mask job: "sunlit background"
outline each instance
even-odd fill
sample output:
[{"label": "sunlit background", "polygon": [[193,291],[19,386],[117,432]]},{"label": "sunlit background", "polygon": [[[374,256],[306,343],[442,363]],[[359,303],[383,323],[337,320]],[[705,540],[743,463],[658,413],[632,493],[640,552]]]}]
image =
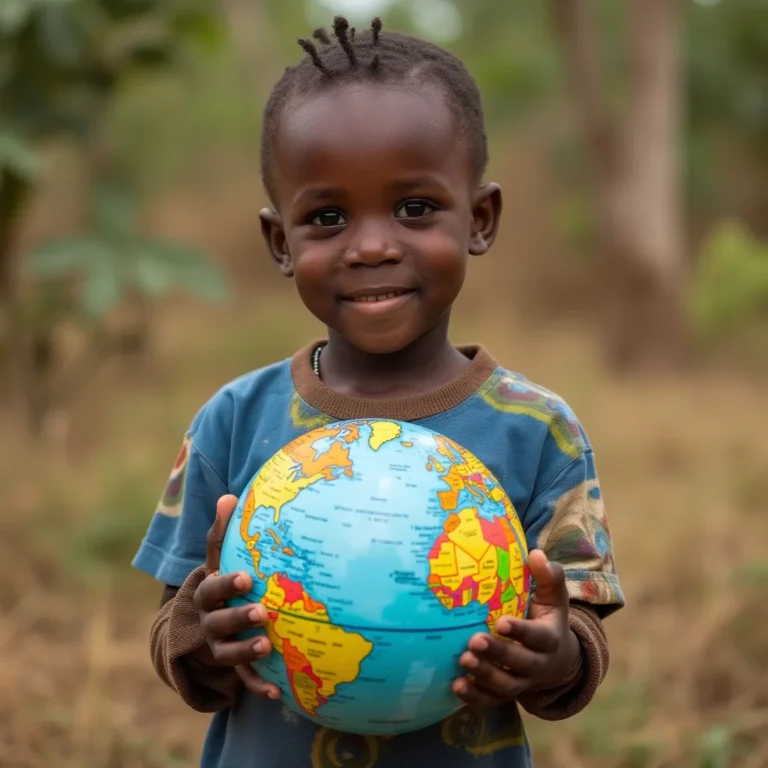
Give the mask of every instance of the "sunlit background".
[{"label": "sunlit background", "polygon": [[506,204],[500,237],[492,253],[475,262],[455,315],[454,341],[481,341],[506,364],[566,397],[594,442],[628,607],[606,622],[612,649],[612,672],[590,709],[566,723],[527,722],[541,768],[766,768],[768,764],[768,60],[767,0],[539,0],[334,0],[0,0],[0,487],[5,510],[0,518],[0,765],[21,768],[164,768],[195,765],[207,720],[187,710],[151,671],[146,635],[161,589],[129,566],[167,477],[185,429],[202,402],[232,377],[283,357],[322,332],[264,253],[257,214],[264,201],[257,164],[261,109],[274,80],[302,54],[295,40],[344,11],[360,29],[380,12],[387,29],[410,31],[446,45],[462,57],[483,90],[491,150],[489,177],[502,183]]}]

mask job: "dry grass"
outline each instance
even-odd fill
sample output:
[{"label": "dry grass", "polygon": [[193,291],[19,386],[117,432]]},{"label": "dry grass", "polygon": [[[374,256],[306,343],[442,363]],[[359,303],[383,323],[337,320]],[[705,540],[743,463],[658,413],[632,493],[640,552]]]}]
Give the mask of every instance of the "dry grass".
[{"label": "dry grass", "polygon": [[[564,724],[530,724],[540,766],[764,768],[768,765],[768,554],[768,437],[765,419],[768,397],[763,384],[717,372],[676,380],[615,382],[601,373],[592,345],[584,332],[521,331],[500,315],[458,322],[459,339],[482,337],[504,362],[562,393],[578,411],[595,445],[612,521],[619,568],[630,606],[607,622],[614,658],[610,676],[590,710]],[[278,304],[231,308],[216,315],[182,307],[160,321],[155,359],[127,370],[108,370],[95,377],[71,414],[54,421],[45,450],[25,443],[15,415],[0,413],[1,482],[6,512],[0,523],[4,576],[0,588],[0,765],[21,768],[162,768],[194,765],[208,719],[187,711],[154,677],[148,661],[146,634],[160,590],[128,567],[187,423],[196,408],[219,385],[240,371],[287,353],[314,332],[290,299],[273,299]],[[290,324],[268,338],[258,331],[276,309]]]}]

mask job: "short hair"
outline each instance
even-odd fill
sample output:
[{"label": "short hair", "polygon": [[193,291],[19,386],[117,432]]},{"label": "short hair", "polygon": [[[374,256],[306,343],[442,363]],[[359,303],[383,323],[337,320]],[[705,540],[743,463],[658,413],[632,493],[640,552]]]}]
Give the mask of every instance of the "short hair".
[{"label": "short hair", "polygon": [[322,45],[317,47],[310,39],[299,39],[298,43],[307,54],[295,67],[288,67],[271,92],[264,110],[261,144],[261,173],[267,191],[271,194],[271,173],[276,135],[282,111],[290,101],[313,95],[323,88],[347,82],[367,82],[396,85],[407,81],[416,82],[432,81],[440,88],[459,121],[459,129],[472,154],[473,169],[478,178],[482,177],[488,161],[487,141],[481,97],[476,83],[461,61],[447,50],[421,39],[395,32],[382,33],[382,22],[378,17],[373,19],[370,29],[358,34],[345,17],[336,15],[333,24],[334,40],[323,28],[315,30],[312,37]]}]

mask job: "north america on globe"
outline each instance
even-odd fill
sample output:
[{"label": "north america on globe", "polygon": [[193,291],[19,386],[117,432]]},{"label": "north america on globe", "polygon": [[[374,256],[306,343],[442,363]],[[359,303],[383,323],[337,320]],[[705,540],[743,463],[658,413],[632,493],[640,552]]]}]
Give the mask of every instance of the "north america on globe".
[{"label": "north america on globe", "polygon": [[286,446],[266,462],[243,493],[222,550],[222,572],[243,569],[252,571],[255,585],[247,600],[263,602],[270,616],[267,631],[274,652],[255,665],[258,673],[283,689],[288,706],[327,727],[363,733],[393,733],[423,727],[456,711],[461,704],[449,689],[459,657],[472,633],[491,630],[501,614],[521,616],[527,611],[530,589],[525,536],[511,501],[492,473],[471,453],[444,436],[409,423],[374,419],[340,422],[310,431]]}]

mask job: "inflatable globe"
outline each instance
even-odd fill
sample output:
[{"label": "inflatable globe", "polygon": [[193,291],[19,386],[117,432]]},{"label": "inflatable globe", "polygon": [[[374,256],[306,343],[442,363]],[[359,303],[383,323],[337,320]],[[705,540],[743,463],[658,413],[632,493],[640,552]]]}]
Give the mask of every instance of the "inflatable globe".
[{"label": "inflatable globe", "polygon": [[489,470],[472,454],[444,436],[413,424],[384,420],[359,420],[334,423],[308,432],[277,452],[258,472],[243,492],[226,534],[221,553],[221,573],[244,570],[253,575],[253,590],[244,600],[264,603],[270,619],[266,630],[274,648],[269,656],[253,665],[257,672],[282,690],[285,705],[320,725],[344,732],[371,735],[391,735],[427,727],[451,715],[463,705],[450,688],[462,671],[458,661],[473,633],[493,630],[496,619],[503,614],[524,617],[528,608],[530,585],[525,538],[511,501]]}]

